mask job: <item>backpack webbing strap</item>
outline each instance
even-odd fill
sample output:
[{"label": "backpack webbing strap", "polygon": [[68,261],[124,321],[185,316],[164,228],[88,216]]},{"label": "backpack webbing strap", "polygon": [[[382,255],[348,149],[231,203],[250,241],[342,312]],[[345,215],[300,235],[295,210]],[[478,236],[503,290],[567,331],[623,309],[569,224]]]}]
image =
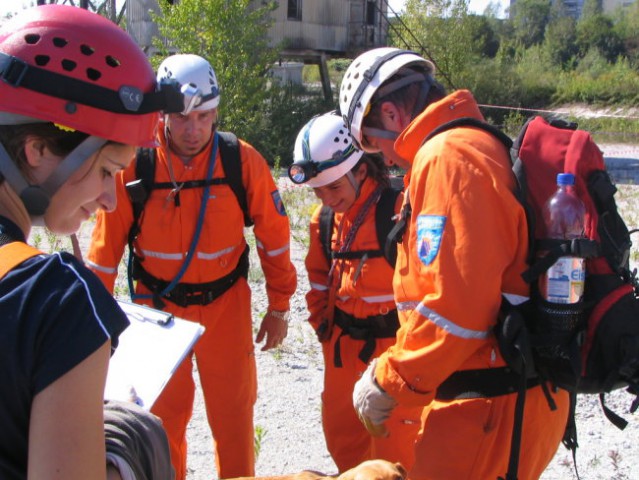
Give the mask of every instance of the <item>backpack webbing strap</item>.
[{"label": "backpack webbing strap", "polygon": [[395,266],[397,254],[397,243],[392,240],[389,235],[394,226],[395,206],[396,201],[401,191],[392,187],[383,190],[376,207],[376,232],[378,240],[384,256],[391,267]]},{"label": "backpack webbing strap", "polygon": [[495,138],[496,137],[509,151],[513,145],[513,141],[502,131],[498,128],[483,121],[472,117],[461,117],[446,123],[439,126],[432,131],[430,133],[425,139],[423,143],[425,143],[435,136],[451,129],[461,127],[471,127],[480,129],[492,134]]},{"label": "backpack webbing strap", "polygon": [[3,244],[0,247],[0,279],[4,277],[8,272],[27,259],[43,253],[39,250],[23,242],[17,241],[11,241],[13,242]]},{"label": "backpack webbing strap", "polygon": [[393,310],[384,315],[376,315],[363,318],[357,318],[353,315],[347,313],[336,307],[334,319],[335,323],[342,330],[334,345],[334,366],[338,368],[343,367],[340,341],[343,336],[348,336],[355,340],[362,340],[364,343],[357,357],[365,364],[367,365],[373,354],[376,347],[376,339],[381,338],[394,338],[399,327],[399,322],[397,310]]},{"label": "backpack webbing strap", "polygon": [[332,230],[334,219],[334,211],[329,207],[325,205],[321,207],[319,218],[319,237],[323,252],[327,261],[330,265],[332,258],[331,244]]},{"label": "backpack webbing strap", "polygon": [[219,146],[222,163],[228,183],[236,197],[244,216],[244,220],[245,226],[249,227],[254,224],[249,211],[248,207],[246,190],[242,180],[242,168],[239,150],[239,142],[237,136],[230,132],[218,132],[220,139]]},{"label": "backpack webbing strap", "polygon": [[390,187],[383,190],[376,205],[375,216],[375,222],[376,234],[380,248],[375,250],[362,250],[338,253],[331,251],[331,242],[334,219],[334,212],[329,206],[322,206],[319,217],[319,238],[327,261],[330,265],[331,260],[336,258],[351,259],[367,257],[368,258],[374,258],[384,256],[389,265],[394,268],[396,260],[397,250],[397,245],[390,233],[392,232],[395,225],[394,220],[396,199],[401,192],[398,188]]},{"label": "backpack webbing strap", "polygon": [[[161,297],[181,307],[186,307],[192,305],[208,305],[228,291],[241,277],[247,278],[249,267],[249,248],[247,244],[235,268],[228,274],[213,281],[195,284],[191,283],[178,283],[171,289]],[[150,274],[145,270],[140,262],[136,259],[133,266],[133,277],[153,292],[162,292],[166,290],[170,282],[159,279]]]}]

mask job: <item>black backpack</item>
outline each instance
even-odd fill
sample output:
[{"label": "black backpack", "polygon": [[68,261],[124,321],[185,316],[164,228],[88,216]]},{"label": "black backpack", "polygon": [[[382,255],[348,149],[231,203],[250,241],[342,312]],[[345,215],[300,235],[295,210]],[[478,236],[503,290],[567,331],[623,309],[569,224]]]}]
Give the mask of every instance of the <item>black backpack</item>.
[{"label": "black backpack", "polygon": [[361,258],[365,255],[369,258],[384,256],[390,266],[395,267],[397,251],[397,243],[389,239],[389,234],[394,226],[395,206],[397,198],[402,191],[403,185],[401,177],[393,177],[396,181],[391,179],[391,185],[383,190],[376,206],[375,216],[376,234],[380,248],[376,250],[354,251],[340,254],[331,250],[331,242],[334,220],[334,212],[329,206],[321,206],[319,222],[319,237],[326,258],[329,264],[333,258]]},{"label": "black backpack", "polygon": [[[524,208],[529,228],[529,269],[521,273],[524,280],[531,285],[531,298],[523,304],[512,306],[504,296],[495,334],[502,354],[508,364],[508,368],[456,372],[438,388],[438,399],[460,398],[473,390],[486,392],[483,396],[493,396],[518,391],[507,480],[516,480],[526,388],[541,384],[551,409],[556,408],[549,389],[557,386],[571,393],[571,409],[563,442],[576,456],[577,438],[575,419],[576,395],[581,393],[598,394],[606,417],[621,430],[628,423],[605,406],[605,393],[624,387],[635,396],[629,411],[634,412],[639,405],[639,287],[635,271],[629,269],[630,237],[630,232],[618,211],[614,198],[616,189],[607,172],[602,154],[590,135],[573,124],[558,120],[549,122],[541,117],[533,117],[524,126],[514,142],[497,128],[473,118],[460,118],[438,127],[427,139],[454,127],[473,127],[487,131],[500,140],[509,151],[517,184],[515,195]],[[540,219],[544,203],[556,189],[557,173],[574,173],[576,180],[576,192],[587,207],[586,238],[569,241],[547,239]],[[558,257],[567,255],[586,258],[585,300],[579,304],[556,305],[545,301],[538,292],[537,281]],[[410,204],[406,204],[398,228],[410,218]],[[538,252],[548,252],[541,259]],[[401,239],[402,229],[396,236]]]}]

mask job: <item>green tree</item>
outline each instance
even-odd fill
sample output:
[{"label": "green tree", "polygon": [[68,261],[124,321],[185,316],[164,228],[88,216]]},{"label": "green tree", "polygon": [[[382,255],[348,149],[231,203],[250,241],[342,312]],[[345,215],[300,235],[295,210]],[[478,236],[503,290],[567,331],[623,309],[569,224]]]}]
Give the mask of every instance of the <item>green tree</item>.
[{"label": "green tree", "polygon": [[541,44],[544,39],[545,30],[550,20],[551,10],[551,0],[518,0],[514,8],[514,16],[512,19],[516,41],[525,48]]},{"label": "green tree", "polygon": [[499,50],[500,42],[497,33],[493,28],[494,22],[488,17],[484,15],[470,15],[466,18],[469,23],[469,27],[471,39],[470,47],[473,52],[483,57],[494,58]]},{"label": "green tree", "polygon": [[580,19],[587,19],[594,16],[602,14],[602,7],[601,0],[584,0],[582,8],[581,13]]},{"label": "green tree", "polygon": [[568,69],[572,67],[579,50],[576,41],[576,21],[572,16],[566,15],[562,2],[556,2],[551,9],[551,17],[546,29],[543,46],[547,56],[553,64],[563,69]]},{"label": "green tree", "polygon": [[581,56],[584,57],[589,50],[594,49],[598,51],[608,62],[615,62],[619,56],[624,54],[624,45],[622,40],[614,28],[613,22],[608,16],[601,14],[594,14],[580,20],[577,24],[576,37],[577,44]]},{"label": "green tree", "polygon": [[465,68],[469,65],[476,54],[473,50],[473,29],[468,14],[468,0],[407,0],[404,21],[413,34],[418,40],[422,48],[421,54],[430,59],[436,64],[439,80],[453,88],[459,83]]},{"label": "green tree", "polygon": [[277,6],[272,2],[261,2],[257,6],[250,0],[184,0],[174,5],[165,0],[160,0],[161,14],[156,19],[160,33],[166,38],[166,43],[158,41],[154,44],[164,56],[153,60],[158,64],[169,52],[192,53],[202,56],[210,62],[216,73],[221,92],[220,113],[221,128],[231,130],[257,146],[255,126],[260,122],[264,107],[270,94],[268,71],[279,55],[277,49],[269,46],[267,33],[271,22],[270,12]]},{"label": "green tree", "polygon": [[612,17],[615,31],[623,43],[626,57],[635,68],[639,71],[639,1],[635,1],[631,6],[620,6],[613,12]]}]

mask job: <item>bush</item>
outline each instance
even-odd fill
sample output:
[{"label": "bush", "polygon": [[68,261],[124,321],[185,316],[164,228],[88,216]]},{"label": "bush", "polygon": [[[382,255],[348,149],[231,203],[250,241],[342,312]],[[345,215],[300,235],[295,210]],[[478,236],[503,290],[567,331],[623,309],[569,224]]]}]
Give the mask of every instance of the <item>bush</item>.
[{"label": "bush", "polygon": [[566,103],[585,103],[597,105],[636,105],[639,98],[639,74],[631,67],[627,61],[619,61],[614,64],[607,63],[597,53],[591,53],[582,61],[579,69],[561,74],[553,100],[555,104]]},{"label": "bush", "polygon": [[334,109],[333,103],[325,100],[321,91],[310,91],[300,86],[289,84],[284,86],[272,85],[267,99],[262,107],[260,119],[246,136],[246,140],[257,148],[267,160],[271,166],[278,164],[282,167],[286,167],[292,163],[292,156],[295,140],[299,131],[305,123],[315,115]]}]

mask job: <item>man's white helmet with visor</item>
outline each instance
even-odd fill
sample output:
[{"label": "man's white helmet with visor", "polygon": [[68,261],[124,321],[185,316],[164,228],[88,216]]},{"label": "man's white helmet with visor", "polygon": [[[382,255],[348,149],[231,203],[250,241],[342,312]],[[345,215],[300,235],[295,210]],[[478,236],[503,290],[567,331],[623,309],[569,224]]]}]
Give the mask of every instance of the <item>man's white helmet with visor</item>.
[{"label": "man's white helmet with visor", "polygon": [[167,57],[159,66],[157,74],[157,81],[176,80],[181,86],[181,91],[184,96],[184,110],[182,114],[186,115],[192,111],[201,111],[213,109],[219,105],[220,97],[219,88],[215,72],[207,60],[197,55],[191,54],[177,54]]},{"label": "man's white helmet with visor", "polygon": [[348,129],[338,111],[333,111],[312,118],[300,131],[297,137],[294,149],[294,163],[288,168],[288,175],[292,182],[298,184],[306,184],[313,188],[321,187],[331,183],[348,174],[361,158],[364,153],[355,147]]},{"label": "man's white helmet with visor", "polygon": [[[418,82],[431,81],[435,66],[429,61],[414,52],[390,47],[383,47],[370,50],[362,54],[354,60],[348,68],[341,83],[339,96],[340,110],[345,122],[349,129],[356,145],[365,152],[374,153],[380,151],[366,143],[365,139],[366,135],[382,138],[395,139],[398,133],[363,126],[364,119],[369,112],[374,95],[379,99],[409,84]],[[397,76],[395,80],[383,85],[389,78]]]}]

